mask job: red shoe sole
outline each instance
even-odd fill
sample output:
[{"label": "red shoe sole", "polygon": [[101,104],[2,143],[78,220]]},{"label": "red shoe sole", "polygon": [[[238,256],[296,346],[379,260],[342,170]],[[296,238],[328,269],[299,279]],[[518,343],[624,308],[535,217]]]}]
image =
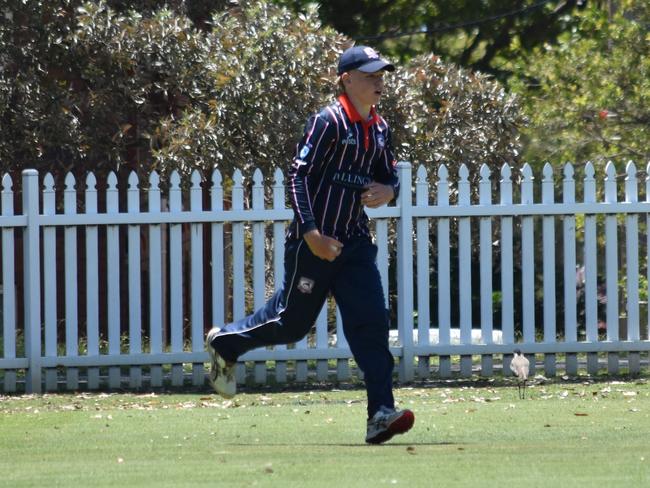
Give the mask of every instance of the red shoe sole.
[{"label": "red shoe sole", "polygon": [[408,410],[404,410],[401,416],[391,423],[388,427],[388,429],[367,442],[371,444],[380,444],[389,440],[395,435],[404,433],[410,430],[414,426],[415,417],[412,411]]}]

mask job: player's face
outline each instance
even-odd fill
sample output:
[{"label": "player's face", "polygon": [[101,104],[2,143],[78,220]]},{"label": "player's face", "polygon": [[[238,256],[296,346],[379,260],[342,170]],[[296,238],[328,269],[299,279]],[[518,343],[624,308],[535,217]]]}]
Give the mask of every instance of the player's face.
[{"label": "player's face", "polygon": [[378,103],[383,92],[384,86],[384,70],[373,73],[366,73],[358,70],[354,70],[344,74],[344,82],[346,90],[349,96],[355,98],[364,105],[370,106]]}]

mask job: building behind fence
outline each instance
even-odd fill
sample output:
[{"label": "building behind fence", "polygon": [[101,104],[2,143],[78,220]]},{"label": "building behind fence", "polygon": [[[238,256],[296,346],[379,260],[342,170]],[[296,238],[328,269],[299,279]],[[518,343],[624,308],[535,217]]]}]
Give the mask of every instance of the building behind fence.
[{"label": "building behind fence", "polygon": [[[232,177],[232,187],[226,196],[221,173],[204,176],[209,185],[194,171],[186,189],[178,173],[172,173],[164,191],[157,173],[141,183],[132,173],[125,188],[118,188],[116,174],[111,174],[101,192],[92,173],[81,183],[68,174],[63,188],[54,188],[54,177],[26,169],[18,189],[7,174],[2,180],[0,219],[2,250],[2,307],[0,335],[0,379],[4,392],[68,389],[143,388],[205,384],[204,334],[208,327],[245,316],[263,303],[282,280],[285,228],[293,213],[286,205],[282,171],[276,171],[269,189],[258,169],[247,183],[239,170]],[[588,374],[638,372],[648,363],[648,277],[650,180],[640,181],[633,162],[626,165],[624,181],[618,184],[615,166],[610,162],[598,183],[593,165],[587,163],[580,186],[570,164],[559,175],[547,164],[538,186],[528,164],[515,174],[506,164],[497,175],[481,165],[474,185],[465,165],[451,184],[446,166],[435,167],[435,174],[419,166],[414,180],[410,163],[399,163],[402,192],[395,205],[366,211],[373,222],[387,307],[392,306],[392,347],[400,379],[480,375],[491,376],[501,367],[506,372],[515,346],[539,361],[545,375],[577,374],[584,363]],[[312,333],[298,343],[248,352],[238,366],[238,381],[348,380],[355,372],[335,303],[327,302]],[[21,212],[14,212],[14,202],[20,194]]]}]

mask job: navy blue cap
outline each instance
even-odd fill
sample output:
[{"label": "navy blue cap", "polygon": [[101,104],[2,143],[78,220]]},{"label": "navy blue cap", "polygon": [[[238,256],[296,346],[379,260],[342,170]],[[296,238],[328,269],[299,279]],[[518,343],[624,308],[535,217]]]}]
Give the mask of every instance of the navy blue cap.
[{"label": "navy blue cap", "polygon": [[365,46],[354,46],[346,50],[339,58],[338,71],[338,75],[356,69],[363,72],[372,73],[382,70],[391,71],[395,70],[395,66],[383,59],[379,55],[373,48]]}]

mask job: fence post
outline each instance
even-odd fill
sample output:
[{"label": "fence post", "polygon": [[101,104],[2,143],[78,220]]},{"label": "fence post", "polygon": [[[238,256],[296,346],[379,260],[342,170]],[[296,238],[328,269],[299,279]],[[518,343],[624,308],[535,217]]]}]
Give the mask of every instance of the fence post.
[{"label": "fence post", "polygon": [[401,188],[397,203],[400,209],[400,215],[397,227],[397,282],[398,304],[398,329],[402,347],[402,355],[399,365],[399,376],[401,381],[411,381],[414,376],[413,325],[413,238],[412,233],[413,229],[412,216],[412,171],[410,162],[399,162],[397,166],[399,174]]},{"label": "fence post", "polygon": [[26,217],[26,225],[24,237],[24,263],[25,281],[24,285],[25,333],[25,354],[28,361],[28,368],[26,374],[26,393],[41,393],[41,380],[41,308],[40,275],[40,255],[39,194],[38,172],[32,168],[22,171],[22,194],[23,213]]}]

